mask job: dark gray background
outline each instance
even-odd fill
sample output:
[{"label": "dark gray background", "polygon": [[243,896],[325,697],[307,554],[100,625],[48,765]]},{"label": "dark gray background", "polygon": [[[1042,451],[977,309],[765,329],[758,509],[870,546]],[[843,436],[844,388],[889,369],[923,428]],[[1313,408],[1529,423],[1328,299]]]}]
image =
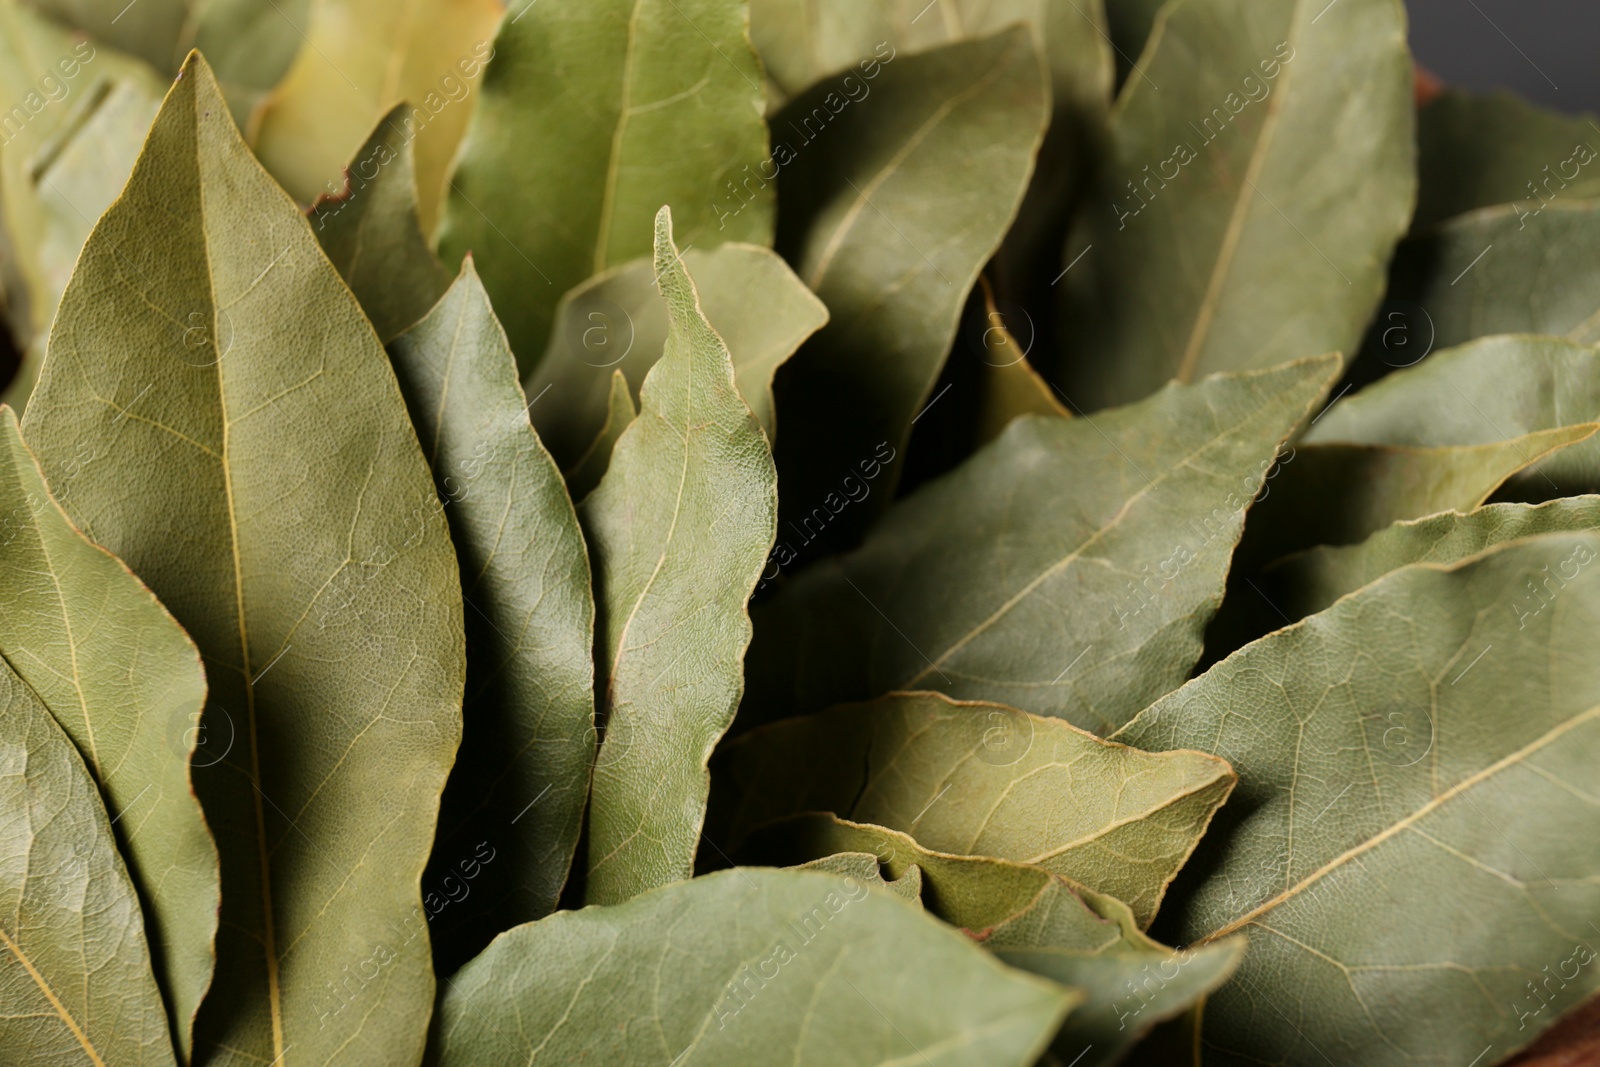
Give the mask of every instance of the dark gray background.
[{"label": "dark gray background", "polygon": [[1411,44],[1418,61],[1448,83],[1480,91],[1505,88],[1549,108],[1570,112],[1600,111],[1600,0],[1405,0],[1411,19]]}]

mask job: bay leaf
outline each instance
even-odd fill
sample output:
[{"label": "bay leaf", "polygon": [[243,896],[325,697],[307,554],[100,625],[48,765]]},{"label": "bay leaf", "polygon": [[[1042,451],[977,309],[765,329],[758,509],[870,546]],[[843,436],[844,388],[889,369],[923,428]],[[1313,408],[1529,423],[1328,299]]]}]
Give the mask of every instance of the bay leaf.
[{"label": "bay leaf", "polygon": [[1395,524],[1354,545],[1317,547],[1279,560],[1262,576],[1268,593],[1293,621],[1323,610],[1342,597],[1408,564],[1425,562],[1451,564],[1503,543],[1544,533],[1600,529],[1600,495],[1559,499],[1538,505],[1512,503],[1492,504],[1464,513],[1452,511]]},{"label": "bay leaf", "polygon": [[340,167],[357,152],[375,122],[398,104],[407,103],[409,120],[394,127],[415,149],[417,209],[424,234],[433,234],[448,172],[481,91],[481,73],[495,53],[494,36],[505,9],[495,0],[413,0],[398,7],[386,0],[317,0],[310,9],[310,24],[292,66],[254,114],[249,127],[252,146],[265,167],[296,199],[308,204],[324,191],[338,193]]},{"label": "bay leaf", "polygon": [[345,188],[338,197],[319,198],[310,211],[315,233],[325,253],[356,296],[381,339],[387,343],[422,319],[448,287],[448,279],[422,232],[417,211],[414,151],[404,132],[407,108],[399,106],[387,113],[345,168]]},{"label": "bay leaf", "polygon": [[1203,1014],[1207,1063],[1332,1063],[1495,1062],[1537,1037],[1559,1011],[1600,986],[1592,948],[1600,934],[1590,926],[1600,908],[1600,806],[1593,803],[1593,768],[1600,755],[1600,659],[1590,654],[1600,609],[1593,563],[1600,558],[1600,535],[1547,534],[1511,543],[1449,567],[1425,563],[1400,570],[1310,617],[1249,646],[1146,710],[1116,737],[1153,748],[1202,743],[1235,765],[1242,785],[1194,859],[1193,876],[1175,890],[1169,932],[1184,943],[1202,944],[1237,931],[1249,932],[1252,945],[1234,981],[1211,997]]},{"label": "bay leaf", "polygon": [[[786,489],[784,517],[792,521],[820,504],[841,477],[884,444],[893,452],[902,451],[954,341],[967,295],[1016,215],[1050,112],[1037,44],[1024,26],[988,37],[898,58],[882,67],[868,94],[850,101],[825,82],[794,100],[773,121],[783,173],[778,249],[829,308],[830,320],[779,373],[776,394],[783,435],[776,453]],[[830,524],[821,539],[829,548],[849,545],[890,500],[899,467],[889,469],[884,490]]]},{"label": "bay leaf", "polygon": [[1574,200],[1600,195],[1600,166],[1589,166],[1600,159],[1600,134],[1591,115],[1573,117],[1546,110],[1507,92],[1479,94],[1452,88],[1417,113],[1418,202],[1414,226],[1419,229],[1475,209],[1518,202],[1520,210],[1535,210],[1557,198]]},{"label": "bay leaf", "polygon": [[819,871],[850,877],[883,889],[900,898],[921,906],[921,870],[914,865],[907,866],[898,879],[886,880],[876,857],[869,853],[835,853],[798,865],[798,869]]},{"label": "bay leaf", "polygon": [[1564,449],[1584,442],[1600,429],[1600,423],[1580,423],[1479,445],[1428,447],[1403,445],[1303,444],[1295,447],[1293,462],[1285,466],[1284,475],[1273,482],[1271,493],[1257,505],[1236,557],[1240,573],[1286,554],[1320,544],[1343,545],[1356,543],[1392,524],[1445,511],[1468,511],[1482,504],[1519,472],[1538,469],[1539,464]]},{"label": "bay leaf", "polygon": [[[422,1050],[434,985],[419,889],[444,781],[458,744],[464,666],[459,578],[440,505],[382,346],[294,204],[250,156],[205,62],[195,53],[168,95],[126,188],[92,233],[57,316],[40,384],[22,425],[49,482],[65,487],[64,508],[84,534],[124,559],[182,623],[204,656],[210,692],[201,727],[223,753],[194,780],[221,855],[223,895],[215,980],[197,1022],[197,1055],[215,1063],[391,1064],[414,1061]],[[326,1025],[354,1004],[364,1026]],[[100,459],[71,468],[84,446]]]},{"label": "bay leaf", "polygon": [[971,348],[984,365],[983,380],[984,394],[980,409],[978,427],[979,443],[986,443],[999,435],[1012,419],[1025,414],[1070,417],[1071,413],[1055,396],[1051,387],[1028,362],[1028,347],[1013,336],[995,302],[992,288],[985,277],[979,279],[983,295],[983,318],[976,324],[978,343]]},{"label": "bay leaf", "polygon": [[639,415],[617,440],[607,474],[579,508],[597,573],[597,650],[604,687],[604,738],[594,771],[588,822],[587,903],[618,903],[655,886],[690,877],[709,786],[706,762],[739,706],[750,626],[746,607],[774,538],[776,478],[763,430],[737,391],[729,351],[701,312],[694,284],[673,240],[671,208],[663,207],[657,217],[655,266],[671,322],[664,354],[644,380]]},{"label": "bay leaf", "polygon": [[560,1061],[583,1057],[620,1065],[682,1064],[686,1067],[735,1067],[771,1061],[776,1052],[798,1067],[841,1067],[930,1062],[957,1067],[1032,1065],[1078,994],[1003,966],[956,931],[868,883],[831,873],[741,868],[658,889],[621,905],[561,913],[505,933],[453,981],[441,1001],[438,1029],[427,1062],[436,1067],[522,1065],[546,1055]]},{"label": "bay leaf", "polygon": [[442,802],[439,833],[424,883],[437,970],[447,975],[476,954],[500,931],[552,912],[573,862],[594,752],[594,605],[586,546],[560,474],[530,424],[509,346],[468,257],[454,284],[428,316],[390,345],[394,366],[442,499],[460,564],[468,649],[463,741]]},{"label": "bay leaf", "polygon": [[781,862],[783,857],[826,853],[836,860],[853,858],[884,867],[897,886],[916,876],[924,903],[940,918],[959,926],[1009,964],[1083,991],[1086,1000],[1071,1014],[1052,1044],[1056,1055],[1081,1067],[1115,1063],[1156,1024],[1179,1014],[1228,979],[1244,950],[1243,937],[1191,951],[1170,949],[1141,932],[1129,908],[1114,898],[1091,892],[1043,869],[986,857],[955,856],[924,849],[908,835],[815,812],[768,825],[747,843],[745,855]]},{"label": "bay leaf", "polygon": [[714,763],[713,802],[705,834],[721,849],[734,849],[766,822],[817,810],[909,834],[927,848],[950,854],[990,856],[1034,865],[1126,902],[1143,927],[1154,916],[1164,891],[1233,787],[1233,775],[1226,763],[1196,751],[1156,756],[1102,740],[1067,724],[996,704],[954,701],[935,693],[907,693],[770,725],[726,744]]},{"label": "bay leaf", "polygon": [[1353,353],[1384,289],[1384,266],[1410,219],[1415,198],[1411,69],[1402,8],[1395,0],[1344,0],[1331,8],[1316,0],[1186,0],[1166,8],[1149,46],[1142,77],[1130,78],[1112,111],[1112,153],[1067,248],[1064,302],[1067,346],[1059,380],[1076,408],[1090,410],[1141,398],[1172,378],[1186,382],[1216,371],[1262,368],[1316,352]]},{"label": "bay leaf", "polygon": [[1600,270],[1595,267],[1594,249],[1600,245],[1600,203],[1555,202],[1534,215],[1532,209],[1514,204],[1482,209],[1440,224],[1406,239],[1396,251],[1388,297],[1367,340],[1362,357],[1370,376],[1416,365],[1425,356],[1497,334],[1546,334],[1589,345],[1600,340]]},{"label": "bay leaf", "polygon": [[152,970],[138,900],[115,843],[104,805],[76,749],[32,690],[4,663],[0,663],[0,822],[7,830],[0,838],[0,990],[0,1045],[12,1063],[175,1065],[168,1020]]},{"label": "bay leaf", "polygon": [[[140,900],[156,979],[164,992],[181,1053],[187,1062],[194,1016],[212,977],[219,885],[217,852],[190,783],[190,761],[211,758],[198,727],[207,691],[197,648],[151,593],[120,561],[82,536],[51,495],[9,409],[0,409],[0,626],[0,657],[34,693],[76,746],[114,819],[111,825]],[[74,473],[104,458],[84,449],[76,454],[60,492],[71,493]]]},{"label": "bay leaf", "polygon": [[1136,70],[1152,33],[1158,13],[1166,4],[1166,0],[1104,0],[1107,28],[1117,60],[1116,66],[1118,83],[1124,82],[1131,76],[1138,77]]},{"label": "bay leaf", "polygon": [[[1600,349],[1549,337],[1518,335],[1486,338],[1432,355],[1413,367],[1398,371],[1334,404],[1304,436],[1308,443],[1376,444],[1411,447],[1484,446],[1527,435],[1600,420]],[[1528,492],[1543,498],[1600,490],[1600,442],[1588,442],[1559,450],[1531,467],[1518,478]]]},{"label": "bay leaf", "polygon": [[[771,244],[773,201],[760,65],[748,38],[746,3],[721,0],[592,0],[581,4],[519,4],[494,41],[497,59],[487,75],[448,193],[439,239],[447,264],[474,250],[485,285],[498,306],[525,375],[548,342],[559,297],[589,277],[637,257],[653,254],[651,220],[662,203],[672,206],[681,242],[704,250],[728,241]],[[559,151],[528,152],[529,145],[561,147]]]},{"label": "bay leaf", "polygon": [[[1084,418],[1024,417],[956,470],[924,486],[891,511],[856,552],[817,564],[758,609],[742,723],[749,725],[898,689],[937,689],[956,697],[995,700],[1107,733],[1185,680],[1200,654],[1202,632],[1220,597],[1246,509],[1261,488],[1279,446],[1309,414],[1339,368],[1331,355],[1263,372],[1213,377],[1192,386],[1172,385],[1137,405]],[[779,562],[804,544],[798,539],[831,516],[822,506],[799,527],[782,526]]]},{"label": "bay leaf", "polygon": [[116,195],[131,169],[143,136],[164,89],[161,79],[136,58],[70,33],[13,0],[0,0],[0,89],[10,108],[0,115],[5,151],[0,153],[0,242],[7,313],[21,358],[15,378],[0,387],[0,400],[20,410],[31,392],[43,357],[46,334],[76,257],[95,220]]},{"label": "bay leaf", "polygon": [[311,0],[272,0],[265,8],[255,0],[142,0],[124,5],[100,0],[23,0],[65,26],[86,32],[94,41],[139,58],[164,77],[177,74],[188,51],[199,48],[210,58],[236,122],[243,126],[261,97],[286,73],[300,48]]},{"label": "bay leaf", "polygon": [[[535,425],[564,470],[573,470],[589,452],[603,426],[621,408],[611,393],[615,370],[624,374],[632,402],[664,348],[669,329],[668,310],[657,289],[655,263],[645,258],[595,276],[565,295],[557,309],[555,328],[543,357],[526,380],[526,393],[538,401],[532,410]],[[827,310],[771,249],[730,242],[710,250],[688,249],[682,260],[695,282],[703,313],[731,353],[737,387],[771,441],[777,435],[771,381],[778,367],[827,321]]]},{"label": "bay leaf", "polygon": [[572,497],[578,500],[584,499],[600,481],[608,467],[616,441],[638,413],[626,378],[620,370],[613,370],[607,405],[606,420],[587,449],[577,460],[566,478]]}]

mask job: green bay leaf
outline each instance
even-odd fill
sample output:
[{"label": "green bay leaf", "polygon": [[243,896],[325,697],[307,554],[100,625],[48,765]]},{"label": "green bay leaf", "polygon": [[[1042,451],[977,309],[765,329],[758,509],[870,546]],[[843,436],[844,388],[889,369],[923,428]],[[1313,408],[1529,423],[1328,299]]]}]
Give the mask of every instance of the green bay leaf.
[{"label": "green bay leaf", "polygon": [[413,146],[404,133],[407,109],[400,105],[385,115],[345,168],[345,188],[342,195],[318,199],[310,213],[314,231],[325,253],[358,299],[380,338],[387,343],[422,319],[449,286],[448,278],[424,236],[418,218]]},{"label": "green bay leaf", "polygon": [[588,277],[652,251],[651,220],[662,203],[672,206],[680,242],[704,249],[732,240],[771,244],[773,201],[770,179],[758,175],[768,156],[760,66],[748,39],[746,4],[721,0],[592,0],[581,4],[525,4],[503,23],[446,200],[439,242],[448,264],[472,250],[525,374],[548,342],[559,297]]},{"label": "green bay leaf", "polygon": [[[1384,289],[1386,260],[1409,222],[1415,196],[1411,67],[1399,0],[1345,0],[1330,9],[1315,0],[1174,0],[1157,20],[1142,74],[1129,79],[1112,112],[1112,153],[1067,249],[1064,286],[1068,345],[1060,375],[1073,404],[1089,410],[1144,397],[1170,378],[1188,382],[1211,372],[1260,368],[1317,352],[1353,353]],[[1352,202],[1347,190],[1358,185],[1364,195]]]},{"label": "green bay leaf", "polygon": [[[614,371],[623,373],[633,403],[650,369],[660,359],[670,327],[667,306],[658,293],[654,260],[640,259],[595,276],[562,297],[549,346],[525,384],[535,425],[562,468],[572,471],[594,453],[595,442],[608,422],[616,427],[611,439],[625,427],[619,398],[613,394]],[[770,442],[777,437],[771,382],[779,366],[828,320],[827,310],[771,249],[731,242],[710,250],[686,249],[681,259],[694,280],[703,313],[729,349],[739,392],[758,419]]]},{"label": "green bay leaf", "polygon": [[1556,199],[1576,200],[1600,194],[1600,135],[1592,116],[1572,117],[1545,110],[1506,92],[1479,94],[1450,89],[1417,113],[1417,141],[1419,185],[1415,227],[1419,229],[1475,209],[1518,202],[1520,211],[1535,211]]},{"label": "green bay leaf", "polygon": [[[129,564],[185,627],[204,656],[210,694],[202,725],[220,752],[194,783],[221,855],[223,899],[215,979],[197,1022],[196,1048],[212,1063],[382,1064],[414,1061],[422,1049],[434,984],[419,891],[444,780],[459,741],[464,666],[459,574],[433,484],[382,346],[297,209],[248,153],[204,61],[194,54],[168,96],[126,189],[92,233],[57,316],[41,381],[22,428],[74,523]],[[327,1024],[348,1010],[366,1021],[360,1028]],[[84,445],[101,458],[71,470]]]},{"label": "green bay leaf", "polygon": [[[741,861],[779,863],[810,855],[864,859],[874,874],[881,864],[893,887],[916,880],[922,902],[941,919],[959,926],[1009,964],[1085,992],[1085,1002],[1073,1011],[1052,1044],[1056,1055],[1081,1067],[1098,1067],[1116,1062],[1155,1025],[1184,1011],[1229,978],[1243,952],[1243,937],[1193,950],[1172,950],[1141,932],[1129,907],[1116,899],[1087,890],[1041,868],[988,857],[957,856],[925,849],[907,834],[814,812],[766,826],[748,841]],[[826,861],[815,859],[804,866],[814,868]]]},{"label": "green bay leaf", "polygon": [[898,694],[764,727],[727,744],[714,765],[714,798],[706,836],[721,849],[733,849],[765,823],[816,810],[906,833],[928,848],[957,855],[986,855],[1035,865],[1127,902],[1142,925],[1148,925],[1171,878],[1182,865],[1234,783],[1226,763],[1195,751],[1156,756],[1102,740],[1066,724],[995,704],[953,701],[934,693]]},{"label": "green bay leaf", "polygon": [[[754,724],[896,690],[933,688],[959,698],[994,700],[1107,733],[1183,682],[1200,655],[1202,631],[1220,599],[1246,508],[1260,490],[1279,446],[1309,414],[1338,369],[1331,355],[1261,372],[1214,377],[1192,386],[1172,385],[1139,404],[1085,418],[1024,417],[960,467],[897,504],[857,551],[816,565],[758,609],[742,723]],[[780,528],[779,564],[806,547],[805,537],[832,520],[820,499],[816,511]]]},{"label": "green bay leaf", "polygon": [[602,637],[597,635],[605,735],[594,772],[588,823],[588,903],[617,903],[653,887],[690,876],[709,786],[706,761],[732,719],[743,690],[743,657],[751,632],[746,606],[773,541],[776,512],[776,478],[766,437],[737,390],[729,352],[700,309],[695,287],[673,241],[670,207],[657,214],[655,266],[670,323],[665,352],[644,380],[640,413],[616,442],[609,470],[579,510],[594,556]]},{"label": "green bay leaf", "polygon": [[175,1065],[167,1014],[153,975],[138,900],[120,856],[100,796],[77,751],[31,688],[0,662],[0,822],[7,828],[0,840],[0,948],[0,1043],[11,1063]]},{"label": "green bay leaf", "polygon": [[[968,294],[1016,215],[1050,114],[1045,76],[1035,39],[1024,26],[892,60],[854,101],[824,82],[792,101],[774,120],[775,157],[783,164],[778,249],[827,306],[831,320],[779,373],[776,393],[782,434],[776,454],[785,486],[784,518],[790,521],[818,506],[843,476],[886,444],[892,453],[903,450],[913,422],[928,402],[957,332]],[[888,503],[901,469],[895,465],[878,491],[835,521],[821,537],[828,546],[847,546]]]},{"label": "green bay leaf", "polygon": [[594,751],[594,604],[585,542],[559,472],[529,423],[513,356],[468,257],[456,282],[426,318],[391,344],[394,366],[445,507],[460,564],[468,650],[463,742],[441,805],[440,830],[424,883],[437,969],[450,974],[504,929],[551,913],[573,861]]},{"label": "green bay leaf", "polygon": [[[165,995],[180,1050],[188,1059],[194,1017],[212,977],[219,886],[218,853],[190,784],[190,759],[210,759],[199,725],[207,684],[197,648],[151,593],[119,560],[84,538],[53,499],[9,409],[0,409],[0,656],[39,699],[77,747],[100,790],[140,900],[155,973]],[[104,458],[90,447],[76,451],[58,491],[71,494],[75,474]]]},{"label": "green bay leaf", "polygon": [[1201,745],[1234,763],[1242,783],[1195,859],[1195,874],[1174,891],[1171,934],[1194,944],[1244,930],[1252,943],[1235,981],[1212,997],[1203,1013],[1208,1063],[1389,1063],[1498,1061],[1528,1041],[1600,984],[1590,947],[1600,942],[1600,806],[1592,788],[1600,747],[1600,660],[1591,651],[1600,616],[1600,538],[1593,534],[1549,534],[1504,545],[1450,567],[1423,564],[1405,568],[1240,651],[1141,714],[1116,739],[1153,748]]},{"label": "green bay leaf", "polygon": [[1035,1062],[1077,994],[1001,965],[963,936],[867,882],[833,873],[740,868],[655,890],[622,905],[562,913],[508,932],[460,973],[441,1000],[438,1030],[427,1062],[435,1067],[512,1067],[549,1057],[599,1059],[626,1067],[675,1063],[691,1067],[743,1067],[780,1057],[798,1067],[863,1067],[924,1061],[952,1067],[1024,1067]]}]

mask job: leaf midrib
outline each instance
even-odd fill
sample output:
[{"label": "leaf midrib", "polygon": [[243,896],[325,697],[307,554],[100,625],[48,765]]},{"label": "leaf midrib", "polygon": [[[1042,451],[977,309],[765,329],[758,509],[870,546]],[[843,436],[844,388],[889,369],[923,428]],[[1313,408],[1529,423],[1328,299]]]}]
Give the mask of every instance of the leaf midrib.
[{"label": "leaf midrib", "polygon": [[0,940],[24,968],[51,1005],[55,1012],[76,1038],[85,1052],[96,1067],[105,1067],[105,1062],[72,1014],[68,1011],[30,959],[7,933],[4,926],[0,923]]},{"label": "leaf midrib", "polygon": [[1297,896],[1306,889],[1351,861],[1418,823],[1425,817],[1504,770],[1517,765],[1571,731],[1600,717],[1600,706],[1595,706],[1556,725],[1531,742],[1461,781],[1411,813],[1332,859],[1299,881],[1243,915],[1195,941],[1196,945],[1209,943],[1253,923],[1255,919]]},{"label": "leaf midrib", "polygon": [[607,167],[592,263],[592,273],[597,274],[606,270],[610,231],[615,208],[616,189],[619,179],[623,143],[632,111],[632,95],[638,24],[644,0],[635,0],[628,22],[618,119],[614,129]]}]

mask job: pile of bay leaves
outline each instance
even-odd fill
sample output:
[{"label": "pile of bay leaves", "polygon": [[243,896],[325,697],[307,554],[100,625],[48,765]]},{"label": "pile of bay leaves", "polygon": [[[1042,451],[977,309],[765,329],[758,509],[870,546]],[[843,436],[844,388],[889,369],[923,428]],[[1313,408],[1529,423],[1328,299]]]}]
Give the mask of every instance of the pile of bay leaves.
[{"label": "pile of bay leaves", "polygon": [[1400,0],[0,0],[0,296],[7,407],[0,410],[0,1065],[364,1067],[1248,1064],[1473,1067],[1572,1059],[1600,977],[1600,124],[1454,91],[1418,107]]}]

